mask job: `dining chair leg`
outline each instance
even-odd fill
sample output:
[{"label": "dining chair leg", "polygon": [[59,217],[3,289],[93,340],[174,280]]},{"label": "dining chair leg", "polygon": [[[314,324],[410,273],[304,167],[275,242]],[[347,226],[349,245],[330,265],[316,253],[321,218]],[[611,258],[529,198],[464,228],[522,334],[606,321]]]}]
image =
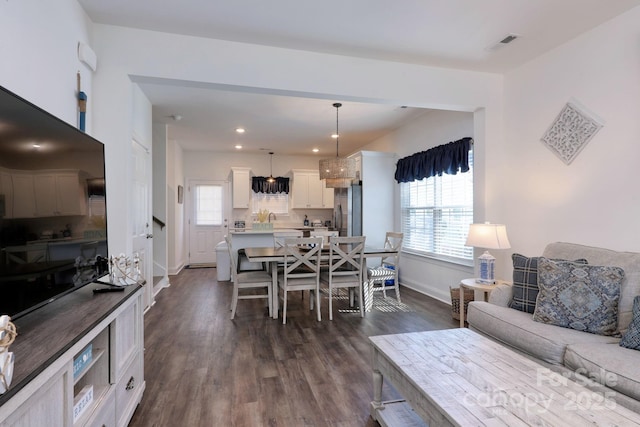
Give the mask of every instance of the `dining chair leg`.
[{"label": "dining chair leg", "polygon": [[329,286],[329,320],[333,320],[333,312],[332,305],[333,295],[332,288],[333,287]]},{"label": "dining chair leg", "polygon": [[364,305],[365,303],[363,297],[363,291],[362,286],[360,286],[358,287],[359,293],[359,298],[360,312],[362,319],[364,316]]},{"label": "dining chair leg", "polygon": [[235,314],[238,300],[238,290],[237,285],[234,284],[232,300],[231,307],[231,319],[234,319]]},{"label": "dining chair leg", "polygon": [[271,286],[267,286],[267,300],[268,304],[269,316],[271,318],[273,314],[273,308],[272,293]]},{"label": "dining chair leg", "polygon": [[[316,299],[316,303],[317,319],[320,323],[321,319],[320,298],[320,294],[319,289],[318,291],[314,291],[314,292]],[[310,298],[311,300],[311,296],[310,294]]]},{"label": "dining chair leg", "polygon": [[282,308],[283,314],[283,324],[286,324],[287,303],[287,291],[283,289],[283,310]]}]

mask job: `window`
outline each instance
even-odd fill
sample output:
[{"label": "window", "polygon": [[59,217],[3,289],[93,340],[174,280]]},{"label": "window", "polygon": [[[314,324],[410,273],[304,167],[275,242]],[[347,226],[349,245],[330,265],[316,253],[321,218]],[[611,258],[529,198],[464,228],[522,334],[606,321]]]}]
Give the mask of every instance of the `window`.
[{"label": "window", "polygon": [[195,201],[195,221],[197,225],[208,225],[221,226],[223,218],[222,211],[222,186],[218,185],[196,185],[194,187],[196,200]]},{"label": "window", "polygon": [[260,193],[252,192],[252,213],[256,213],[260,210],[265,209],[275,214],[288,214],[289,207],[288,204],[289,198],[287,193]]},{"label": "window", "polygon": [[473,221],[473,151],[469,150],[469,171],[453,175],[445,174],[424,179],[420,181],[401,183],[401,214],[402,230],[404,234],[403,249],[408,251],[458,262],[473,261],[473,248],[464,246],[469,226]]}]

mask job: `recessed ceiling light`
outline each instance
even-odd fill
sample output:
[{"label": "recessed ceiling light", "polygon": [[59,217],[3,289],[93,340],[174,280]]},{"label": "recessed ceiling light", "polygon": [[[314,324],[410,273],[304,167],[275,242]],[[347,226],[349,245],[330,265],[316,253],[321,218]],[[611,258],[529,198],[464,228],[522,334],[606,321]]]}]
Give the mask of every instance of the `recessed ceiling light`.
[{"label": "recessed ceiling light", "polygon": [[235,129],[236,132],[241,134],[244,133],[245,133],[245,129],[241,127],[239,127]]},{"label": "recessed ceiling light", "polygon": [[235,145],[235,148],[239,150],[240,149],[242,149],[242,145]]},{"label": "recessed ceiling light", "polygon": [[311,150],[315,153],[319,152],[319,149],[318,148],[314,148]]},{"label": "recessed ceiling light", "polygon": [[35,147],[36,149],[41,147],[41,145],[37,143],[35,143],[32,145],[34,149]]},{"label": "recessed ceiling light", "polygon": [[336,139],[340,136],[339,135],[335,133],[330,136],[334,139]]}]

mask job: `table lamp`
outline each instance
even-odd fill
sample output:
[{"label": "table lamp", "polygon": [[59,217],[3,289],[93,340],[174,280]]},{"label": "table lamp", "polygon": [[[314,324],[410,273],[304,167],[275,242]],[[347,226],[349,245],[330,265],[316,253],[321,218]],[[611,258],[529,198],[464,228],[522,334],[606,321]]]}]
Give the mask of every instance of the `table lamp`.
[{"label": "table lamp", "polygon": [[[493,224],[487,222],[478,224],[470,224],[468,235],[465,245],[487,249],[507,249],[511,247],[508,239],[505,225],[501,224]],[[495,283],[494,269],[495,259],[487,250],[478,258],[480,269],[480,278],[476,278],[476,282],[486,284],[491,284]]]}]

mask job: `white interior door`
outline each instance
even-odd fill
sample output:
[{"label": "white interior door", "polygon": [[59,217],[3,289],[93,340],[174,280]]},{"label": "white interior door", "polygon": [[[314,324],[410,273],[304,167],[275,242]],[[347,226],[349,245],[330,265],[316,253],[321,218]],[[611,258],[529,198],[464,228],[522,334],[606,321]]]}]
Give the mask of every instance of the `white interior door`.
[{"label": "white interior door", "polygon": [[216,245],[223,240],[227,230],[228,222],[226,217],[225,200],[227,186],[225,182],[217,181],[189,180],[188,184],[189,206],[190,204],[189,231],[189,265],[216,265]]},{"label": "white interior door", "polygon": [[131,210],[132,220],[132,244],[133,254],[137,253],[140,259],[140,267],[143,276],[146,281],[144,301],[145,309],[149,308],[153,303],[153,288],[152,265],[153,260],[152,249],[152,229],[151,225],[152,221],[151,202],[151,156],[146,148],[134,140],[132,144],[133,168],[133,189]]}]

